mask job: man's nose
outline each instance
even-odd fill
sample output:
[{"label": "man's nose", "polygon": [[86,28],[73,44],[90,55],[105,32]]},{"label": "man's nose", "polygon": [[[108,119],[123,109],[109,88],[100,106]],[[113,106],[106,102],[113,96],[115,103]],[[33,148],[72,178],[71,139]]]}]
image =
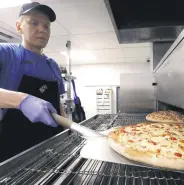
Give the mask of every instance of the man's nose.
[{"label": "man's nose", "polygon": [[44,25],[40,24],[38,28],[40,32],[47,33],[47,31],[48,31]]}]

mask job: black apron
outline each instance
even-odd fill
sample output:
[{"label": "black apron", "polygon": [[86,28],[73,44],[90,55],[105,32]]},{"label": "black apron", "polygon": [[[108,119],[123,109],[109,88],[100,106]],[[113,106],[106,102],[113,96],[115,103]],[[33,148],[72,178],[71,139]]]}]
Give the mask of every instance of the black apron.
[{"label": "black apron", "polygon": [[[64,130],[60,125],[56,128],[52,127],[40,122],[32,123],[28,118],[24,116],[22,112],[16,109],[8,109],[3,118],[1,122],[2,126],[2,132],[0,136],[0,162],[1,162],[39,143],[47,139]],[[45,100],[51,103],[57,111],[58,114],[60,114],[60,98],[57,81],[51,81],[41,80],[37,78],[24,75],[23,76],[19,86],[17,90],[19,92],[23,92],[37,97]],[[33,109],[29,111],[34,111]]]}]

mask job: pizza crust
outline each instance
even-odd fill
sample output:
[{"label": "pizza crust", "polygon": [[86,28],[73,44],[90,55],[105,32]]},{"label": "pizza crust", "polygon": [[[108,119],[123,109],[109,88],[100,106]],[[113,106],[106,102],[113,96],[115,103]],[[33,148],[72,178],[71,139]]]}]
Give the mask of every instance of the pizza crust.
[{"label": "pizza crust", "polygon": [[184,123],[184,122],[179,121],[165,120],[167,119],[164,120],[151,118],[148,114],[146,117],[147,122],[148,121],[153,122],[157,123],[155,122],[166,123]]},{"label": "pizza crust", "polygon": [[107,138],[109,145],[112,149],[126,158],[132,160],[136,162],[139,162],[153,166],[164,168],[172,169],[177,170],[184,170],[184,160],[180,159],[170,159],[166,157],[164,158],[159,158],[155,157],[155,155],[150,152],[144,152],[136,150],[131,149],[121,145],[114,141],[112,138],[108,137]]}]

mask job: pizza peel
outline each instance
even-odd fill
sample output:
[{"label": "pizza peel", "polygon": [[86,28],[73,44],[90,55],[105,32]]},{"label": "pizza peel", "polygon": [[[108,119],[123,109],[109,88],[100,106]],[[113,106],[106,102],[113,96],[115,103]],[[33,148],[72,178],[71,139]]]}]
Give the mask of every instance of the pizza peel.
[{"label": "pizza peel", "polygon": [[[107,140],[106,137],[101,137],[94,139],[90,139],[86,141],[86,143],[82,149],[81,148],[80,155],[82,157],[88,159],[98,160],[108,162],[117,163],[127,165],[137,166],[142,167],[148,167],[152,168],[152,167],[145,164],[136,163],[133,161],[127,159],[113,150],[109,145]],[[109,131],[110,132],[112,128],[111,129],[101,132],[100,133],[104,135],[107,135]]]},{"label": "pizza peel", "polygon": [[181,172],[184,173],[184,171],[174,170],[162,168],[157,167],[133,161],[128,159],[114,151],[109,145],[106,137],[107,135],[113,128],[101,132],[97,132],[93,130],[74,122],[66,118],[62,117],[57,114],[53,113],[51,113],[52,116],[56,123],[64,127],[72,130],[82,135],[80,136],[84,138],[85,138],[86,142],[80,152],[80,156],[87,159],[99,160],[102,161],[115,163],[140,167],[148,168],[161,169],[165,170]]}]

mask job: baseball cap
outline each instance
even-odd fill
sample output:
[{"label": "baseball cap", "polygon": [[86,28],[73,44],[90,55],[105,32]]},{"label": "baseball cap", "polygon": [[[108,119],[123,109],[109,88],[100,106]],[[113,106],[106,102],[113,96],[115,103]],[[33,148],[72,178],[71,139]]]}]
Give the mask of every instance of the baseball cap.
[{"label": "baseball cap", "polygon": [[50,21],[50,22],[54,22],[56,19],[56,15],[55,13],[49,6],[41,4],[37,2],[31,2],[33,3],[29,3],[23,4],[21,8],[19,14],[19,18],[22,14],[23,15],[33,10],[38,10],[42,12],[49,17]]}]

